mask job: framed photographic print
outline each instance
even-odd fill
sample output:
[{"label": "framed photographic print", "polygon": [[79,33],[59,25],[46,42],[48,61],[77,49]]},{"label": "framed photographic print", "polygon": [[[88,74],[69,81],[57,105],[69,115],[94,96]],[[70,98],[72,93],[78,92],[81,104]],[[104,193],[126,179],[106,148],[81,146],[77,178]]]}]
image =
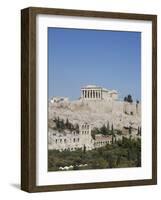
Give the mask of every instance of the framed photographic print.
[{"label": "framed photographic print", "polygon": [[84,189],[131,186],[157,184],[157,15],[118,13],[46,8],[31,8],[21,10],[21,73],[21,161],[21,189],[30,192]]}]

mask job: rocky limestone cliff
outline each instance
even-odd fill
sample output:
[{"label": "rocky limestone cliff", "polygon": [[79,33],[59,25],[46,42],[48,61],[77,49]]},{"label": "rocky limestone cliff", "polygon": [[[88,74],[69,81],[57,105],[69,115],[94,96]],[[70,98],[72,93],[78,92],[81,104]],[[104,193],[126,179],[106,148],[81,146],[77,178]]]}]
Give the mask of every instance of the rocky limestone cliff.
[{"label": "rocky limestone cliff", "polygon": [[87,122],[87,123],[91,124],[92,128],[96,127],[100,127],[105,124],[109,123],[111,125],[113,124],[114,128],[119,130],[123,130],[126,127],[131,127],[135,130],[137,130],[137,128],[141,126],[141,106],[140,104],[124,102],[122,101],[108,101],[100,100],[102,101],[97,100],[87,101],[79,100],[75,100],[77,101],[66,101],[53,103],[49,102],[49,107],[48,111],[49,121],[51,121],[56,117],[58,117],[65,120],[68,118],[69,121],[74,124],[78,122],[78,124]]}]

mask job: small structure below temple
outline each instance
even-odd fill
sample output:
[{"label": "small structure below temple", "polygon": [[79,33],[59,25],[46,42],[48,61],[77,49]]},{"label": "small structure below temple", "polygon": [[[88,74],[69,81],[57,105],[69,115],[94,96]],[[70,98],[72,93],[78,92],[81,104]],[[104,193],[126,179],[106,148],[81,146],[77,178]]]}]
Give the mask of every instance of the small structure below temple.
[{"label": "small structure below temple", "polygon": [[91,128],[89,124],[85,123],[81,125],[80,125],[78,133],[77,131],[67,132],[57,132],[51,129],[49,132],[49,141],[48,145],[49,149],[53,149],[61,151],[67,150],[72,151],[76,151],[74,150],[80,149],[84,150],[84,149],[88,151],[93,149],[102,147],[112,143],[112,136],[105,136],[101,134],[96,135],[94,140],[91,135]]},{"label": "small structure below temple", "polygon": [[54,97],[49,101],[52,103],[66,102],[69,100],[68,97]]},{"label": "small structure below temple", "polygon": [[107,136],[100,134],[96,134],[95,137],[95,143],[94,144],[95,148],[99,148],[108,144],[111,144],[112,142],[112,135],[107,135],[109,136],[105,135]]},{"label": "small structure below temple", "polygon": [[112,100],[116,100],[118,97],[118,92],[115,90],[108,90],[105,88],[100,87],[95,85],[88,85],[82,88],[81,89],[81,99],[86,100],[110,100],[110,99]]}]

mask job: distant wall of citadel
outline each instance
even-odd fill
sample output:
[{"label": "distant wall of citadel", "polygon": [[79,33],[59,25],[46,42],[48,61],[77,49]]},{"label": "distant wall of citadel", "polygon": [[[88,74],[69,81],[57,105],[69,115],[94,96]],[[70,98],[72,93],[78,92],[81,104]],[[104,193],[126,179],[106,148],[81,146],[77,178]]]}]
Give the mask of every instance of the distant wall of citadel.
[{"label": "distant wall of citadel", "polygon": [[[69,117],[69,120],[72,115],[72,122],[74,123],[78,123],[79,119],[81,122],[80,115],[81,117],[82,113],[85,120],[81,120],[87,122],[92,121],[93,118],[95,122],[96,120],[97,119],[97,125],[98,123],[100,127],[101,125],[101,121],[102,123],[106,120],[101,120],[103,119],[104,114],[110,114],[112,118],[106,118],[108,121],[121,128],[122,124],[124,126],[128,126],[129,121],[125,117],[129,115],[132,117],[133,116],[134,118],[136,129],[139,125],[139,121],[141,114],[141,104],[136,104],[136,102],[130,103],[122,101],[109,101],[101,100],[93,101],[95,100],[90,101],[86,101],[78,100],[77,101],[73,101],[54,103],[50,104],[49,114],[49,118],[52,118],[56,116],[55,113],[61,113],[58,115],[65,119]],[[91,113],[94,115],[90,115],[89,121],[87,116]],[[98,114],[98,118],[97,118],[97,114]],[[120,122],[120,120],[124,120]],[[123,118],[124,115],[125,118]]]},{"label": "distant wall of citadel", "polygon": [[114,113],[123,113],[131,115],[140,115],[141,111],[141,106],[140,102],[138,105],[136,102],[131,103],[120,101],[107,101],[103,100],[99,101],[95,101],[91,100],[93,101],[79,101],[67,102],[61,103],[56,106],[58,106],[70,109],[70,110],[77,111],[81,110],[82,111],[100,112],[107,113],[111,112]]}]

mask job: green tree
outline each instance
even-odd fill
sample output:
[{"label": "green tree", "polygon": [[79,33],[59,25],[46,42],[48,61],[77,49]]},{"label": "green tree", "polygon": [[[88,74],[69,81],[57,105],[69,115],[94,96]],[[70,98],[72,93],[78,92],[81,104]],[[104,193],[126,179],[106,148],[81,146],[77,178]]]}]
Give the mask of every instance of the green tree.
[{"label": "green tree", "polygon": [[77,123],[75,126],[75,129],[78,133],[79,131],[79,125]]},{"label": "green tree", "polygon": [[133,101],[132,96],[130,94],[124,97],[124,101],[127,102],[132,103]]},{"label": "green tree", "polygon": [[127,102],[127,97],[124,97],[124,101]]},{"label": "green tree", "polygon": [[108,167],[111,168],[115,168],[116,166],[116,158],[112,152],[111,153],[108,157]]},{"label": "green tree", "polygon": [[64,129],[65,127],[64,120],[62,119],[63,120],[59,120],[59,127],[60,129]]},{"label": "green tree", "polygon": [[96,132],[92,130],[91,133],[92,138],[95,139],[95,136]]},{"label": "green tree", "polygon": [[65,126],[68,130],[69,126],[69,121],[67,117],[65,124]]},{"label": "green tree", "polygon": [[140,135],[140,127],[138,125],[137,134],[138,135]]},{"label": "green tree", "polygon": [[115,138],[113,134],[112,136],[112,144],[114,144],[115,140]]},{"label": "green tree", "polygon": [[113,125],[112,123],[111,129],[111,133],[113,136],[114,130]]},{"label": "green tree", "polygon": [[109,134],[110,125],[109,127],[109,122],[108,120],[107,127],[107,131]]},{"label": "green tree", "polygon": [[132,96],[129,94],[127,97],[127,101],[130,103],[134,102],[133,101]]},{"label": "green tree", "polygon": [[101,133],[104,135],[108,134],[107,133],[107,129],[105,125],[103,125],[100,129]]},{"label": "green tree", "polygon": [[131,135],[132,131],[132,127],[130,125],[129,130],[129,135]]},{"label": "green tree", "polygon": [[83,149],[83,153],[86,153],[86,146],[84,145]]},{"label": "green tree", "polygon": [[56,125],[59,130],[60,127],[60,120],[58,116],[56,120]]},{"label": "green tree", "polygon": [[120,166],[119,165],[121,161],[121,156],[122,155],[118,154],[116,162],[116,166]]}]

